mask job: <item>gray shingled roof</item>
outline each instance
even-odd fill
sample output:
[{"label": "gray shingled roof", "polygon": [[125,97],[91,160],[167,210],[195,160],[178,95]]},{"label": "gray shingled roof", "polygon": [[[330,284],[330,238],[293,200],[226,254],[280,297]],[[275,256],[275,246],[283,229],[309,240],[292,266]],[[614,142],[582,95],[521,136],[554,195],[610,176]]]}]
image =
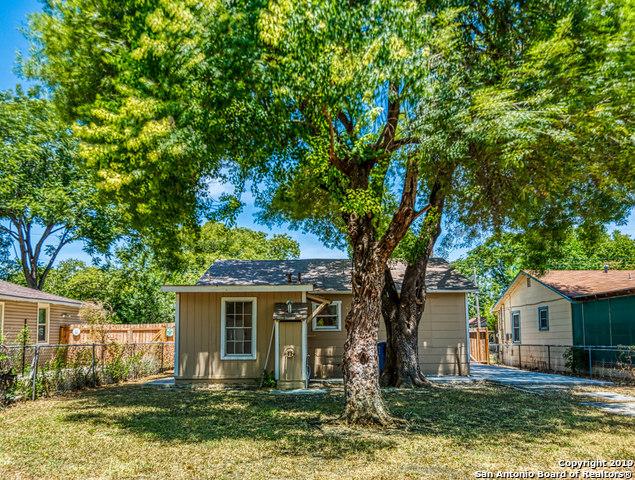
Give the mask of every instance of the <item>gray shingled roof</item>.
[{"label": "gray shingled roof", "polygon": [[33,289],[12,283],[0,280],[0,297],[8,297],[15,298],[16,301],[40,301],[44,302],[68,304],[80,306],[82,302],[77,300],[72,299],[52,294]]},{"label": "gray shingled roof", "polygon": [[[297,283],[297,272],[301,273],[301,284],[313,284],[315,289],[321,291],[351,291],[351,261],[347,259],[305,259],[301,260],[216,260],[199,280],[196,285],[227,286],[287,285],[287,273],[291,271],[293,283]],[[431,258],[427,269],[426,282],[428,291],[453,290],[463,291],[476,289],[473,283],[454,270],[443,258]],[[396,283],[400,286],[405,270],[405,262],[393,262],[391,268]]]}]

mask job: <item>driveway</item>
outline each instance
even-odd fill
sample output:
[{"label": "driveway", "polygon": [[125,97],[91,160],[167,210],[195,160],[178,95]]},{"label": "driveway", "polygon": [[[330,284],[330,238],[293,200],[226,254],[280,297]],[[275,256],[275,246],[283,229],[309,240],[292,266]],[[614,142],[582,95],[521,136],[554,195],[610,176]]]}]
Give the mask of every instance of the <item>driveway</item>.
[{"label": "driveway", "polygon": [[[566,390],[576,387],[598,387],[612,385],[612,382],[608,381],[556,374],[527,371],[505,366],[477,364],[473,363],[471,367],[471,377],[477,380],[485,380],[537,393],[552,391]],[[635,396],[620,395],[607,391],[590,391],[578,393],[582,397],[590,397],[593,401],[580,402],[581,405],[597,408],[605,412],[629,416],[635,416]]]},{"label": "driveway", "polygon": [[564,375],[522,370],[516,368],[496,365],[490,365],[471,363],[471,376],[477,380],[485,380],[522,389],[543,391],[569,389],[574,387],[587,386],[602,386],[611,385],[612,382],[594,379]]}]

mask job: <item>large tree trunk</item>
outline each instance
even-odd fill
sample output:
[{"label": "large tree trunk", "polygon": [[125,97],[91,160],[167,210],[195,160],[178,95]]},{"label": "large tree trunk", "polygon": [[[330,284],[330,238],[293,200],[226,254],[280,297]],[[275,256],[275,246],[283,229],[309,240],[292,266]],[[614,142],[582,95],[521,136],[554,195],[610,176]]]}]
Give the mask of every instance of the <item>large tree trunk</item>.
[{"label": "large tree trunk", "polygon": [[[387,358],[381,381],[383,385],[397,387],[416,387],[428,385],[428,381],[420,370],[418,350],[418,333],[419,325],[425,306],[425,289],[422,294],[417,287],[419,277],[425,277],[425,272],[421,276],[415,265],[408,265],[400,296],[384,294],[382,298],[382,309],[387,330]],[[385,291],[396,291],[392,277],[388,271]]]},{"label": "large tree trunk", "polygon": [[440,177],[433,187],[430,194],[430,208],[421,229],[419,241],[423,246],[417,258],[408,262],[400,290],[398,293],[389,267],[385,271],[384,289],[382,293],[382,314],[386,325],[387,337],[387,356],[385,368],[381,378],[381,383],[386,386],[401,387],[418,387],[430,384],[422,373],[419,366],[418,343],[419,324],[424,311],[427,296],[425,279],[428,263],[441,230],[441,220],[445,197],[442,186],[449,177]]},{"label": "large tree trunk", "polygon": [[384,284],[384,273],[386,262],[384,254],[377,249],[371,230],[363,227],[353,247],[352,289],[353,293],[352,305],[346,320],[347,337],[343,362],[346,402],[344,417],[347,423],[389,425],[395,420],[388,413],[381,396],[379,381],[377,345],[379,324],[381,320],[381,297]]}]

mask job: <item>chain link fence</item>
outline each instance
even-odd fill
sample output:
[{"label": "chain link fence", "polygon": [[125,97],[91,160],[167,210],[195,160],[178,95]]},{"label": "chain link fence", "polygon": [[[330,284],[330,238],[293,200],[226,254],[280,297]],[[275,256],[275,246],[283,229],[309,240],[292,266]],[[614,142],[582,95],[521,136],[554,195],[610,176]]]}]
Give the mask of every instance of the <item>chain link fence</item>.
[{"label": "chain link fence", "polygon": [[126,343],[111,343],[76,344],[70,345],[20,345],[12,346],[0,345],[0,402],[5,403],[26,399],[31,399],[84,388],[115,383],[161,373],[172,370],[174,363],[174,342]]},{"label": "chain link fence", "polygon": [[551,372],[568,373],[628,381],[635,381],[635,346],[581,346],[559,345],[523,344],[490,344],[491,357],[496,363],[528,370]]}]

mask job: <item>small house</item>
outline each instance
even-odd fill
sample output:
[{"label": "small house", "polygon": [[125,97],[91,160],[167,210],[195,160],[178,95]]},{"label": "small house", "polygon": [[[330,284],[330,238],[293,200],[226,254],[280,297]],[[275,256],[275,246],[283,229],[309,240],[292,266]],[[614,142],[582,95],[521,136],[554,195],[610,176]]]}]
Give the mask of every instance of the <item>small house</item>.
[{"label": "small house", "polygon": [[[342,357],[346,338],[345,319],[352,301],[350,260],[308,259],[279,261],[217,260],[195,285],[165,285],[162,290],[176,293],[176,343],[175,378],[177,383],[201,382],[231,384],[257,383],[264,372],[272,373],[281,387],[298,388],[311,378],[342,378]],[[422,370],[427,374],[446,374],[467,375],[469,366],[469,348],[467,340],[467,293],[475,290],[474,285],[455,271],[443,259],[435,258],[430,261],[426,277],[428,296],[419,331],[419,359]],[[391,267],[396,284],[402,280],[405,269],[404,263],[395,262]],[[379,334],[380,341],[386,339],[385,328],[382,321]]]},{"label": "small house", "polygon": [[570,346],[589,347],[610,347],[635,345],[635,270],[551,270],[541,274],[521,270],[491,310],[497,315],[503,362],[510,365],[555,369],[564,369],[561,359],[565,348]]},{"label": "small house", "polygon": [[26,326],[29,331],[29,344],[58,344],[60,339],[60,327],[69,324],[79,322],[79,312],[82,302],[4,281],[0,281],[0,331],[6,344],[14,344],[20,331]]}]

